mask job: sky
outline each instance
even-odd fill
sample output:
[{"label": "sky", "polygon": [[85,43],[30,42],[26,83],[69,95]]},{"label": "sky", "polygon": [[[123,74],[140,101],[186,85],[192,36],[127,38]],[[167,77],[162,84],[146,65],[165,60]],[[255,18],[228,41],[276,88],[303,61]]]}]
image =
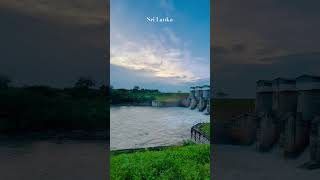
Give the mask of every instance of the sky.
[{"label": "sky", "polygon": [[[319,12],[320,1],[316,0],[303,1],[299,0],[223,0],[211,2],[211,39],[211,85],[215,91],[222,90],[232,97],[255,97],[255,82],[260,79],[273,79],[279,76],[293,78],[302,74],[312,74],[319,75],[320,63],[320,38],[319,34],[320,30]],[[109,20],[108,1],[100,0],[0,0],[0,20],[1,24],[0,33],[0,74],[5,74],[11,77],[15,83],[20,85],[45,84],[57,87],[71,86],[79,76],[87,75],[92,76],[100,85],[110,79],[108,70],[109,60],[108,54],[109,48]],[[118,72],[122,77],[131,76],[126,69],[120,67]],[[193,57],[201,57],[194,49],[190,48]],[[176,35],[184,42],[187,38],[182,33]],[[190,34],[193,41],[198,38],[197,34]],[[134,28],[127,29],[123,28],[118,31],[133,31]],[[167,6],[171,10],[180,8],[181,4],[177,7],[173,4],[174,8]],[[186,4],[185,11],[191,11]],[[197,28],[197,26],[193,26],[185,30]],[[151,6],[142,10],[147,11]],[[178,2],[192,2],[182,0]]]},{"label": "sky", "polygon": [[214,86],[214,91],[223,91],[229,94],[229,97],[250,98],[255,97],[255,81],[262,79],[271,80],[278,77],[295,78],[302,74],[320,75],[320,38],[319,34],[320,30],[320,11],[316,8],[320,6],[320,1],[314,0],[307,1],[293,0],[240,0],[225,0],[221,1],[215,1],[212,5],[212,27],[211,35],[214,39],[211,42],[211,51],[212,55],[211,64],[211,82]]},{"label": "sky", "polygon": [[102,85],[108,83],[108,52],[109,30],[108,26],[109,22],[108,1],[102,0],[40,0],[0,0],[0,20],[1,24],[0,33],[0,73],[10,77],[14,86],[35,85],[46,85],[54,87],[68,87],[73,86],[77,78],[81,76],[89,76],[96,81],[97,87]]},{"label": "sky", "polygon": [[[127,0],[111,0],[110,5],[110,77],[111,85],[115,88],[125,88],[130,89],[137,85],[141,88],[158,89],[164,92],[189,91],[190,86],[210,84],[210,0],[199,1],[187,0],[183,1],[179,0],[158,0],[154,1],[146,0],[139,0],[135,1]],[[147,21],[147,17],[173,17],[174,23],[151,23]]]}]

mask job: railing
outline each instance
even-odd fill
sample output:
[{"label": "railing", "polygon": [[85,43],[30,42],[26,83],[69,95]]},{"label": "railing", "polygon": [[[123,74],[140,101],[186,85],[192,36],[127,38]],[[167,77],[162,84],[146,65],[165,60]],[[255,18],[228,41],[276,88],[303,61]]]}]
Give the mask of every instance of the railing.
[{"label": "railing", "polygon": [[202,132],[197,128],[201,125],[205,123],[199,123],[197,124],[193,126],[192,125],[191,132],[191,140],[195,142],[195,143],[202,144],[209,144],[210,142],[210,138],[208,137],[204,134],[202,134]]}]

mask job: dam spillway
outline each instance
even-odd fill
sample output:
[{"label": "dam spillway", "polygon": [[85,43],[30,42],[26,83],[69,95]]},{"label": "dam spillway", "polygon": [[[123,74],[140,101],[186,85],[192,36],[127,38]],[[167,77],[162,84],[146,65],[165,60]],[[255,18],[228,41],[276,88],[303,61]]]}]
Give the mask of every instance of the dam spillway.
[{"label": "dam spillway", "polygon": [[205,114],[209,114],[210,112],[210,86],[208,85],[203,85],[205,86],[200,86],[190,87],[190,93],[187,99],[187,104],[190,109],[193,110],[197,109],[197,110],[201,112],[205,112]]},{"label": "dam spillway", "polygon": [[[267,150],[273,148],[275,144],[281,154],[286,157],[296,157],[309,146],[310,152],[310,162],[320,167],[320,76],[303,75],[293,79],[279,78],[271,80],[260,80],[256,82],[255,112],[251,114],[253,116],[242,116],[230,121],[227,128],[232,132],[242,132],[242,135],[247,133],[247,136],[243,136],[241,140],[243,142],[252,142],[255,138],[257,149],[261,151]],[[248,133],[254,131],[257,133]],[[251,117],[251,121],[247,118]]]}]

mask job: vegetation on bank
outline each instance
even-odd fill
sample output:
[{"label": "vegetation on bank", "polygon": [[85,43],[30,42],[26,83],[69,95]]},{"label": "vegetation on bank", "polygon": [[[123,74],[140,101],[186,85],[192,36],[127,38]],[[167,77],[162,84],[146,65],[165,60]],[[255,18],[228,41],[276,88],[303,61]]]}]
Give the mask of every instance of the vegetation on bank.
[{"label": "vegetation on bank", "polygon": [[181,92],[173,93],[163,93],[158,90],[148,89],[141,89],[137,86],[136,86],[132,89],[116,89],[110,88],[110,103],[113,104],[124,104],[129,103],[127,104],[134,103],[150,103],[154,100],[156,100],[160,102],[176,102],[187,97],[189,93],[179,93]]},{"label": "vegetation on bank", "polygon": [[110,168],[110,175],[111,179],[131,179],[135,180],[146,179],[192,179],[210,179],[210,145],[204,144],[206,145],[191,145],[176,147],[172,147],[158,151],[148,151],[131,153],[127,153],[115,155],[111,155]]},{"label": "vegetation on bank", "polygon": [[213,119],[217,122],[223,122],[231,119],[244,113],[251,112],[253,112],[255,108],[255,99],[250,99],[222,98],[217,98],[212,100],[213,104]]},{"label": "vegetation on bank", "polygon": [[79,78],[74,87],[72,88],[59,89],[46,86],[36,86],[14,87],[8,85],[8,82],[5,86],[2,80],[0,91],[0,133],[17,133],[29,131],[68,130],[84,130],[88,131],[101,130],[105,130],[109,128],[109,111],[107,98],[107,89],[103,86],[99,89],[93,89],[94,82],[87,78]]},{"label": "vegetation on bank", "polygon": [[205,124],[201,124],[199,127],[199,129],[201,132],[202,133],[208,138],[210,138],[210,123],[203,123]]}]

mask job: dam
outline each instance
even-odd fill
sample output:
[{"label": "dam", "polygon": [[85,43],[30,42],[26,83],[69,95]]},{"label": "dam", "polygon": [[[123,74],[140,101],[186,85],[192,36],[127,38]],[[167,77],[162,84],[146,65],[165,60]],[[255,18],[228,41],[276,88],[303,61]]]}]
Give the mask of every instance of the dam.
[{"label": "dam", "polygon": [[210,86],[208,85],[203,85],[205,86],[200,86],[190,87],[190,91],[189,95],[187,99],[187,107],[188,107],[192,110],[197,110],[201,112],[203,112],[208,115],[209,113],[210,115]]},{"label": "dam", "polygon": [[235,133],[239,137],[238,141],[246,144],[255,142],[258,151],[268,151],[274,148],[284,157],[296,157],[308,148],[309,152],[309,162],[304,165],[305,168],[320,168],[320,76],[302,75],[292,79],[279,77],[272,80],[257,80],[256,85],[255,112],[250,114],[246,113],[230,121],[226,127],[228,128],[230,133]]}]

